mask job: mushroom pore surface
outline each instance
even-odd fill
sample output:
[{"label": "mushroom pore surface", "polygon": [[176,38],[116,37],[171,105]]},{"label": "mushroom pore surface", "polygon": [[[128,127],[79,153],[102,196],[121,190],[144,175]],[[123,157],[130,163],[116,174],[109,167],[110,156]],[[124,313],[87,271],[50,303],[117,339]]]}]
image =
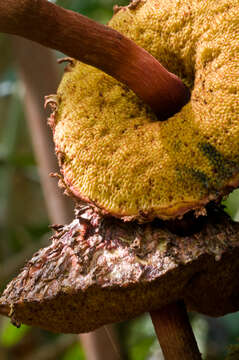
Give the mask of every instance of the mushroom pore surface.
[{"label": "mushroom pore surface", "polygon": [[179,76],[191,91],[191,100],[180,112],[163,122],[159,122],[149,107],[124,85],[101,71],[90,66],[74,61],[64,76],[57,93],[58,108],[54,117],[53,130],[56,149],[65,183],[75,196],[96,205],[104,212],[126,220],[136,219],[140,221],[148,221],[156,217],[167,219],[180,216],[189,210],[202,207],[210,200],[217,199],[239,184],[239,103],[238,99],[239,83],[239,0],[212,0],[208,1],[196,0],[145,0],[120,9],[114,16],[108,25],[124,34],[153,55],[171,72]]}]

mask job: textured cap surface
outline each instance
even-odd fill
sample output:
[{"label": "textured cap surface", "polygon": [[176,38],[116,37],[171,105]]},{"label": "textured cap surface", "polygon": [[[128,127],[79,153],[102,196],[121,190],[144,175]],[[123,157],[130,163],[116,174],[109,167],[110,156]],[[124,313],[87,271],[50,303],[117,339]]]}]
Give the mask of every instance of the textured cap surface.
[{"label": "textured cap surface", "polygon": [[101,218],[90,209],[79,209],[74,221],[66,226],[56,227],[57,231],[52,240],[52,244],[36,253],[23,270],[8,286],[0,300],[0,313],[8,314],[15,324],[25,323],[56,332],[77,333],[91,331],[104,324],[122,321],[139,315],[144,312],[156,309],[182,298],[189,308],[213,316],[219,316],[239,309],[239,284],[238,279],[239,265],[238,261],[239,251],[238,231],[239,225],[230,221],[227,216],[217,211],[208,217],[210,223],[205,223],[201,231],[191,236],[180,237],[171,233],[157,222],[145,225],[133,223],[125,223],[120,220]]},{"label": "textured cap surface", "polygon": [[133,2],[129,7],[120,9],[110,22],[111,26],[129,37],[159,60],[168,70],[179,76],[192,91],[191,100],[181,111],[164,122],[159,122],[149,108],[131,91],[124,85],[100,71],[89,66],[76,62],[69,66],[58,90],[58,109],[52,122],[54,138],[63,176],[68,187],[77,197],[92,203],[107,213],[129,220],[135,218],[141,221],[147,221],[157,217],[165,219],[179,216],[193,208],[199,208],[212,199],[216,199],[238,185],[239,153],[239,103],[238,99],[239,83],[239,4],[237,0],[212,0],[208,1],[194,0],[149,0]]}]

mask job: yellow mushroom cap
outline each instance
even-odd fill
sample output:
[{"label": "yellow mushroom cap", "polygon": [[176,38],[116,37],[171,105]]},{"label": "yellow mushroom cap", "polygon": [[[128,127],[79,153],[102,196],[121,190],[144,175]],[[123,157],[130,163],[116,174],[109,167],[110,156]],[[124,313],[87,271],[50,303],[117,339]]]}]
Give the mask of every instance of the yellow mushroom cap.
[{"label": "yellow mushroom cap", "polygon": [[238,0],[142,0],[122,9],[115,14],[109,25],[127,36],[149,52],[163,64],[169,71],[178,75],[191,90],[191,100],[180,112],[163,122],[159,122],[150,109],[127,87],[101,71],[85,64],[75,61],[70,71],[65,73],[57,93],[58,108],[54,120],[54,139],[65,183],[75,196],[94,204],[104,212],[125,219],[151,220],[155,217],[166,219],[180,216],[189,210],[198,208],[228,192],[229,188],[238,186],[239,180],[239,7]]}]

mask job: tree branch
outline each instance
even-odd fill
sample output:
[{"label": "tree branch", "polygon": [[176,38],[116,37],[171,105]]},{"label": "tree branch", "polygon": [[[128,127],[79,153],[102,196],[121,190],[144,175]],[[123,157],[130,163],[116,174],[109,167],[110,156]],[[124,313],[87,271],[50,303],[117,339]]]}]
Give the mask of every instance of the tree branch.
[{"label": "tree branch", "polygon": [[8,33],[18,35],[37,42],[43,45],[60,51],[87,64],[91,65],[102,70],[128,86],[141,98],[150,106],[160,119],[165,119],[178,111],[189,100],[189,91],[178,77],[166,70],[155,58],[142,48],[138,46],[132,41],[109,27],[99,24],[77,13],[64,9],[45,0],[6,0],[0,2],[0,32]]}]

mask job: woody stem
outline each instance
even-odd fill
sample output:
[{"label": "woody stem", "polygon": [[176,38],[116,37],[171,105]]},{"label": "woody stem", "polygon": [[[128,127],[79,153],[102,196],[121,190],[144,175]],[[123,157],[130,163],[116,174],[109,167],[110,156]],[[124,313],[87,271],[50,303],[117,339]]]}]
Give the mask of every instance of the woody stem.
[{"label": "woody stem", "polygon": [[100,69],[125,84],[131,89],[152,108],[160,120],[164,120],[178,111],[189,100],[189,91],[178,77],[166,70],[155,58],[142,48],[138,46],[132,41],[120,33],[107,26],[102,25],[77,13],[62,8],[45,0],[6,0],[0,2],[0,32],[8,33],[18,35],[37,42],[47,47],[61,51],[69,56]]}]

